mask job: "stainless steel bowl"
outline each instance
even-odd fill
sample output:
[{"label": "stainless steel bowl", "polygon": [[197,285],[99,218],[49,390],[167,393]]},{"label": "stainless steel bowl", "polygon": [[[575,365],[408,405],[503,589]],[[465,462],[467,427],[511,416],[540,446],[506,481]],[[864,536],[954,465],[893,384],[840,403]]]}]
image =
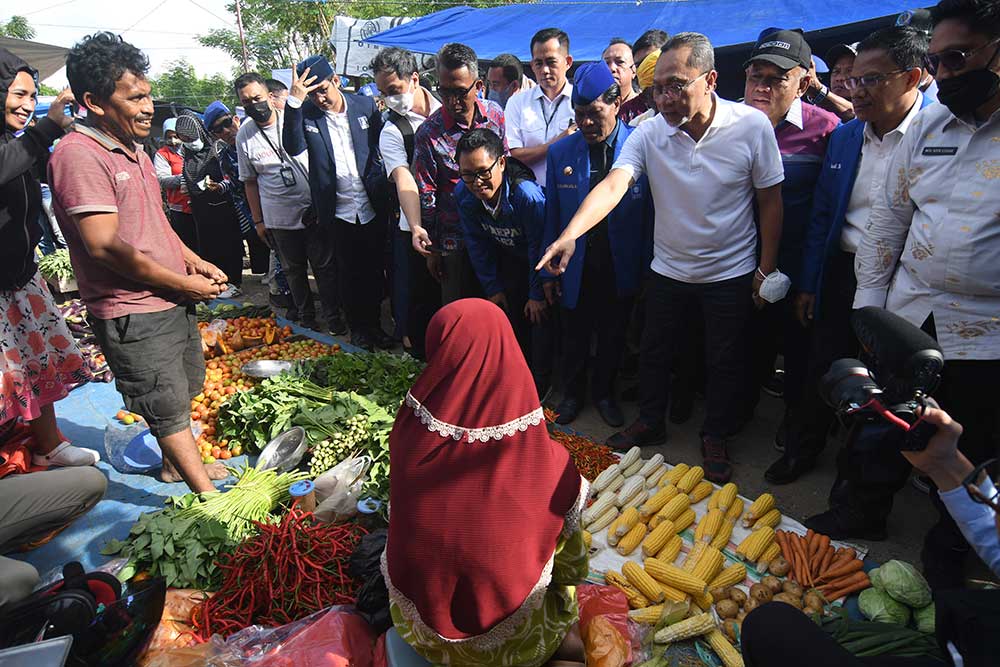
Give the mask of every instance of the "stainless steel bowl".
[{"label": "stainless steel bowl", "polygon": [[256,465],[256,469],[261,470],[276,469],[280,472],[287,472],[296,468],[306,452],[308,445],[305,431],[302,427],[296,426],[282,433],[269,442],[261,452]]},{"label": "stainless steel bowl", "polygon": [[292,368],[292,362],[283,360],[256,360],[244,364],[241,368],[242,373],[251,377],[266,378],[273,377]]}]

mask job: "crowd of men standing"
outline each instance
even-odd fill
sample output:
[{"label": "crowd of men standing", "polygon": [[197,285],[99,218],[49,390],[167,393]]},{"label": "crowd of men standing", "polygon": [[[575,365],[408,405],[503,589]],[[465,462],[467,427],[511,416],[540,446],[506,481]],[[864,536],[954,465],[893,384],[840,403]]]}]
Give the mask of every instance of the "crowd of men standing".
[{"label": "crowd of men standing", "polygon": [[[829,87],[820,82],[811,48],[800,30],[765,28],[745,63],[745,98],[739,103],[718,97],[713,44],[701,33],[648,31],[633,44],[612,38],[600,61],[574,67],[569,35],[555,27],[541,30],[530,40],[532,82],[515,56],[499,55],[481,73],[478,55],[463,43],[445,44],[437,54],[436,91],[423,85],[415,56],[399,48],[382,49],[370,65],[385,111],[373,98],[344,91],[331,61],[318,55],[297,64],[287,92],[255,73],[241,75],[233,85],[246,116],[243,120],[219,102],[165,126],[167,145],[144,163],[132,143],[148,135],[151,112],[145,57],[115,36],[97,34],[71,51],[68,72],[74,95],[90,111],[88,123],[56,147],[49,169],[55,210],[70,247],[84,298],[106,307],[91,310],[95,318],[134,317],[134,326],[95,327],[125,395],[140,404],[181,476],[198,491],[207,484],[186,425],[188,392],[201,389],[198,371],[177,367],[190,346],[191,314],[183,305],[239,285],[243,239],[260,270],[287,281],[289,318],[342,335],[368,350],[397,343],[422,357],[425,326],[438,307],[461,298],[485,297],[506,311],[544,401],[559,378],[558,422],[571,423],[589,399],[616,433],[607,442],[616,449],[664,444],[668,422],[690,419],[690,393],[703,386],[706,408],[700,435],[706,476],[719,483],[731,479],[729,443],[752,417],[761,388],[784,395],[785,417],[775,439],[783,454],[765,473],[770,484],[790,484],[815,465],[834,417],[817,392],[818,379],[834,359],[857,354],[850,311],[870,304],[890,309],[937,338],[948,360],[938,400],[967,429],[959,446],[975,464],[992,457],[999,431],[988,382],[1000,371],[1000,239],[996,232],[1000,149],[1000,8],[994,0],[942,0],[937,6],[826,54],[833,73]],[[830,510],[808,524],[831,537],[884,537],[888,508],[911,470],[897,451],[843,453]],[[966,544],[944,511],[923,552],[928,572],[954,573],[946,564]],[[618,396],[622,366],[637,367],[639,418],[627,427]],[[148,171],[165,189],[173,235],[160,222],[148,192],[128,184],[145,182]],[[174,348],[156,351],[135,330],[174,332]],[[380,326],[382,297],[389,296],[396,329],[391,336]],[[309,269],[318,287],[322,327],[313,300]],[[783,388],[775,381],[777,356],[783,356]]]}]

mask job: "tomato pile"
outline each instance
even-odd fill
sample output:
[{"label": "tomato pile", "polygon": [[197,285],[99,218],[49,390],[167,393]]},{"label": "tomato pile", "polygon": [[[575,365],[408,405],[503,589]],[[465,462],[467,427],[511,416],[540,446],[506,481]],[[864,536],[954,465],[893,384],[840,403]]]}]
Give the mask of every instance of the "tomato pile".
[{"label": "tomato pile", "polygon": [[227,355],[247,348],[281,342],[292,335],[292,328],[288,326],[280,327],[274,318],[237,317],[230,320],[225,320],[225,329],[221,333],[216,327],[215,322],[199,322],[198,327],[201,334],[203,351],[206,359]]},{"label": "tomato pile", "polygon": [[339,351],[339,345],[330,346],[311,339],[291,342],[287,341],[243,350],[206,361],[206,377],[202,392],[191,401],[191,419],[201,427],[201,432],[197,439],[197,444],[204,463],[211,463],[217,460],[226,460],[243,453],[242,444],[229,442],[225,435],[217,432],[218,408],[234,394],[253,388],[257,379],[242,374],[241,367],[249,361],[264,359],[293,360],[325,356]]}]

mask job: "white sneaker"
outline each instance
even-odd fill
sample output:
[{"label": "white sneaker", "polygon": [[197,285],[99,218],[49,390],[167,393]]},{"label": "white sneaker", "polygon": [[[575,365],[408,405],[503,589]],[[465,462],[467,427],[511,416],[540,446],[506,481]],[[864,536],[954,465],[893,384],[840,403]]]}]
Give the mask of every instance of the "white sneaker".
[{"label": "white sneaker", "polygon": [[74,446],[67,441],[63,441],[54,449],[46,455],[34,454],[32,458],[34,464],[38,466],[70,467],[77,466],[96,465],[100,459],[99,453],[93,450]]},{"label": "white sneaker", "polygon": [[229,283],[226,290],[219,294],[217,298],[228,299],[234,298],[242,295],[242,290],[238,287]]}]

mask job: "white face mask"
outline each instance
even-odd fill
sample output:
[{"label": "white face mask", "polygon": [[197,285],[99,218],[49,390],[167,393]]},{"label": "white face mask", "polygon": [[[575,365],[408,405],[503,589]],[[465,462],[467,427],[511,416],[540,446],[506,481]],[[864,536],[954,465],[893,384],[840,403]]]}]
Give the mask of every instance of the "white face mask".
[{"label": "white face mask", "polygon": [[759,289],[759,294],[762,299],[769,303],[774,303],[784,298],[790,289],[791,283],[790,278],[786,275],[777,270],[771,273],[763,280]]},{"label": "white face mask", "polygon": [[387,107],[403,116],[411,110],[412,110],[414,102],[414,93],[408,92],[404,93],[386,96],[384,100]]},{"label": "white face mask", "polygon": [[203,141],[199,138],[192,142],[183,142],[183,146],[187,149],[195,153],[199,152],[203,149],[204,145]]}]

